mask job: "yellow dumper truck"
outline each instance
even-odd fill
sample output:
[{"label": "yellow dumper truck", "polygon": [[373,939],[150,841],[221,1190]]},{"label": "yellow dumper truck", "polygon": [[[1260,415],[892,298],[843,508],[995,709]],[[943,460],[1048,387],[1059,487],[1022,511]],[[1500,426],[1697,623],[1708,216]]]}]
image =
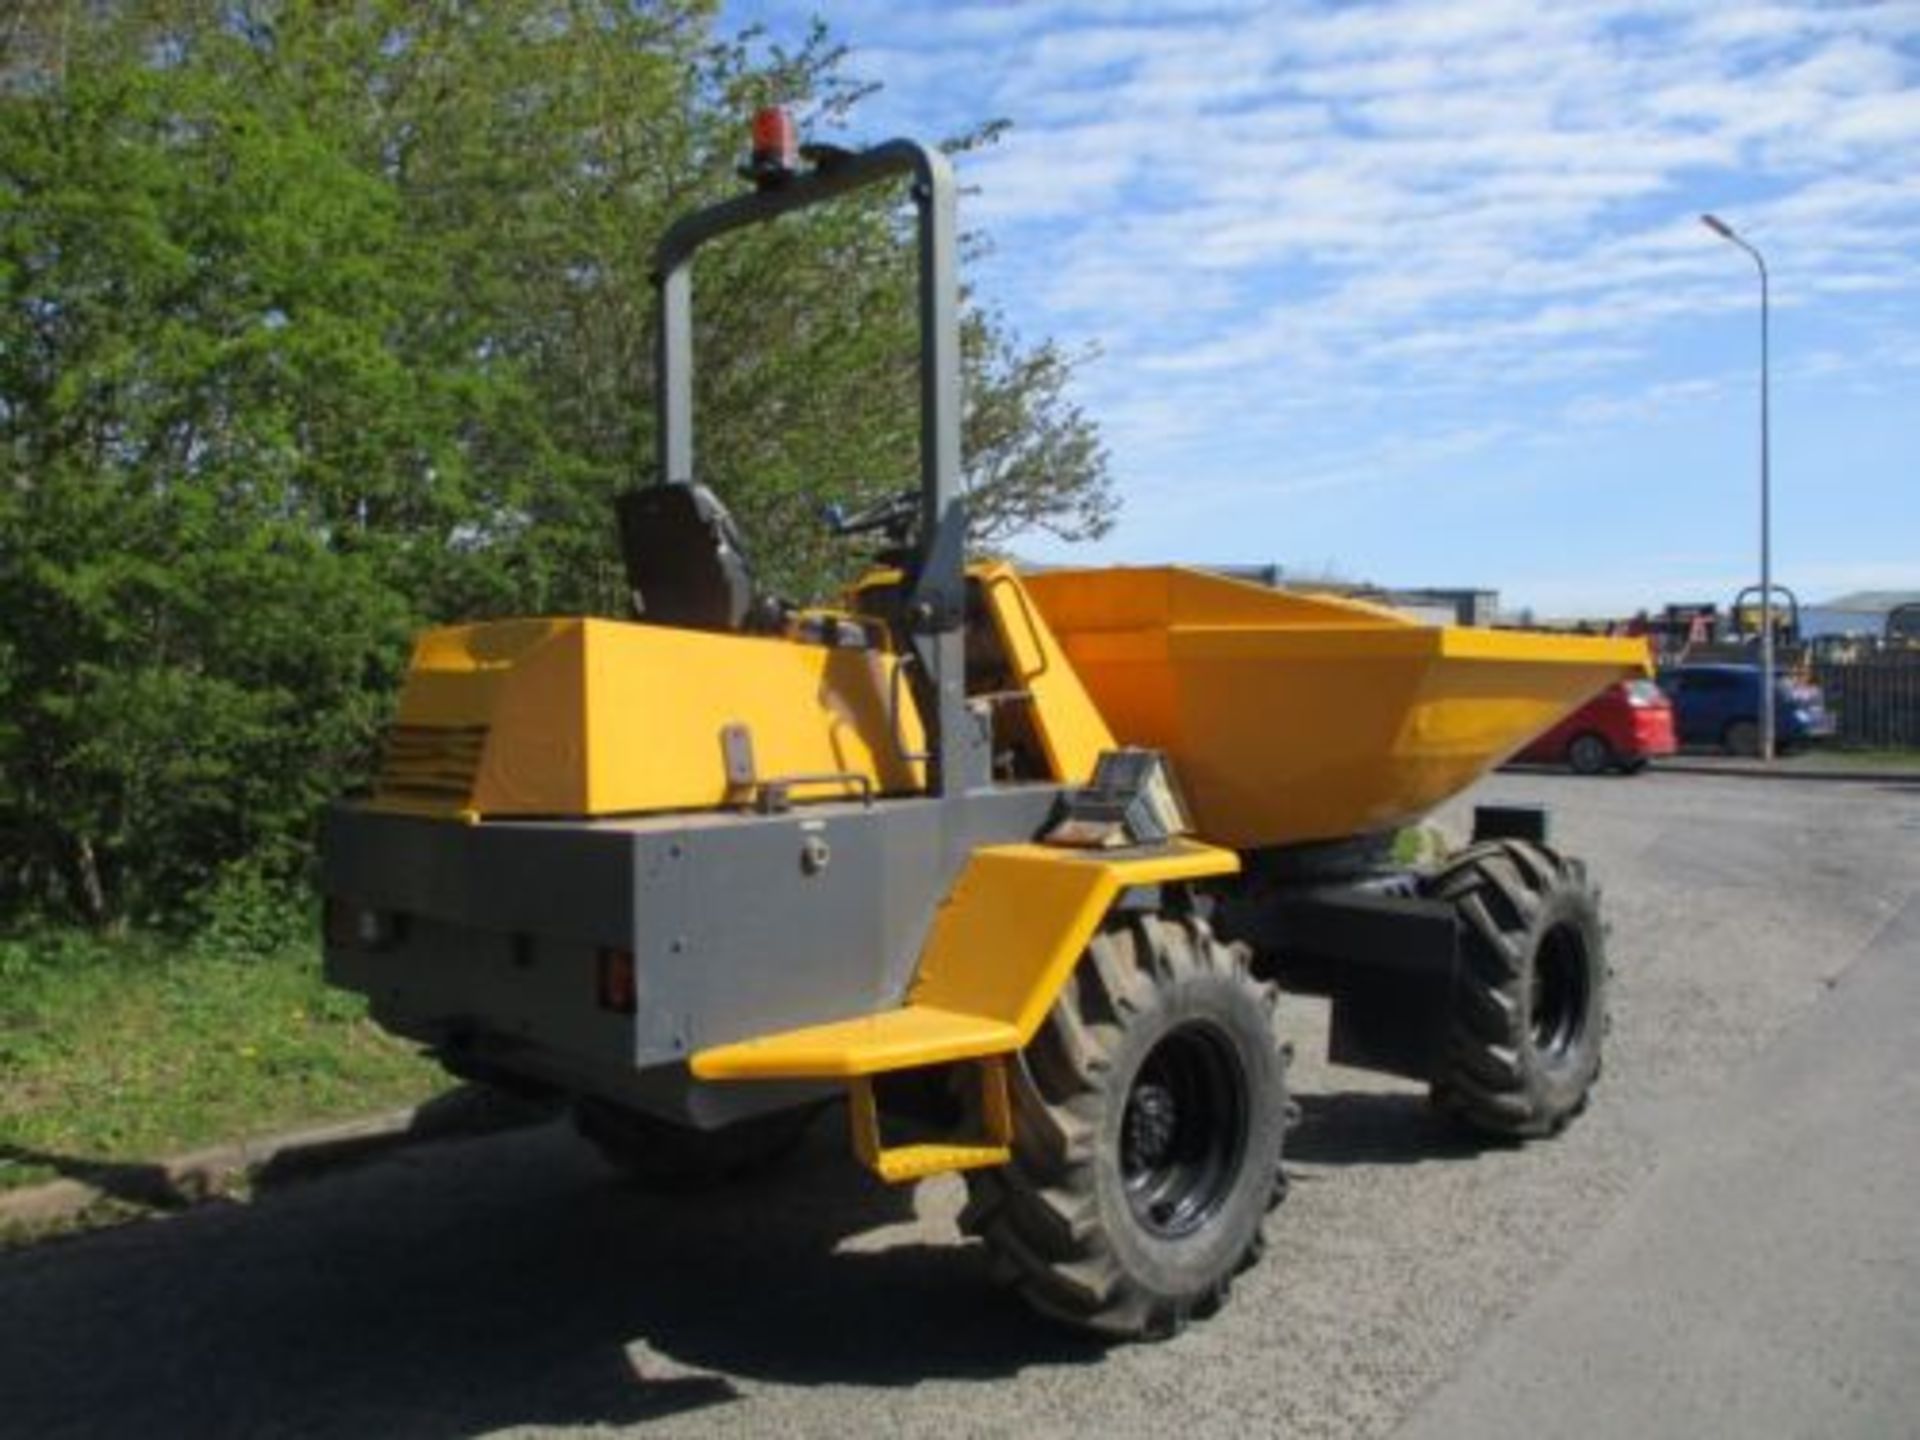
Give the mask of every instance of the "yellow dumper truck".
[{"label": "yellow dumper truck", "polygon": [[[1493,1137],[1550,1136],[1581,1111],[1599,1071],[1608,973],[1596,896],[1581,864],[1550,847],[1540,811],[1481,810],[1473,844],[1437,866],[1394,864],[1390,838],[1602,687],[1646,667],[1641,643],[1432,627],[1359,603],[1275,591],[1176,567],[1019,571],[966,558],[953,176],[939,152],[905,140],[856,151],[794,147],[790,125],[757,121],[752,190],[679,220],[658,244],[658,475],[620,499],[618,520],[635,619],[534,618],[434,630],[419,639],[372,793],[329,810],[323,842],[327,969],[393,1031],[425,1044],[454,1074],[566,1101],[583,1133],[642,1179],[677,1187],[741,1175],[788,1144],[827,1101],[844,1099],[853,1155],[889,1183],[963,1171],[971,1195],[963,1220],[1026,1299],[1048,1315],[1112,1337],[1160,1336],[1217,1307],[1261,1246],[1290,1116],[1283,990],[1330,995],[1335,1058],[1426,1080],[1443,1114]],[[883,538],[879,564],[831,609],[794,609],[762,595],[727,511],[695,478],[691,262],[703,243],[867,185],[905,178],[917,213],[923,384],[919,487],[835,525]]]}]

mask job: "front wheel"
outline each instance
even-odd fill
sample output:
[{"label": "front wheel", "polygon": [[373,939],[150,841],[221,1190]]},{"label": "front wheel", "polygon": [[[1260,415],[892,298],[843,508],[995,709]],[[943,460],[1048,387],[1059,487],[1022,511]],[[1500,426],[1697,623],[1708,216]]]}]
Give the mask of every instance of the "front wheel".
[{"label": "front wheel", "polygon": [[1161,1337],[1219,1306],[1235,1276],[1260,1254],[1264,1217],[1279,1195],[1281,1148],[1288,1110],[1284,1053],[1274,1033],[1275,991],[1250,976],[1242,949],[1221,944],[1197,918],[1144,915],[1111,925],[1094,939],[1042,1028],[1014,1067],[1015,1153],[1006,1167],[971,1172],[963,1227],[984,1239],[998,1275],[1046,1315],[1113,1338]]},{"label": "front wheel", "polygon": [[1427,894],[1453,905],[1459,925],[1458,965],[1431,1097],[1438,1109],[1473,1130],[1502,1138],[1555,1135],[1583,1110],[1601,1069],[1601,1050],[1607,1023],[1608,967],[1597,893],[1581,864],[1541,845],[1516,840],[1479,843],[1459,853],[1427,883]]}]

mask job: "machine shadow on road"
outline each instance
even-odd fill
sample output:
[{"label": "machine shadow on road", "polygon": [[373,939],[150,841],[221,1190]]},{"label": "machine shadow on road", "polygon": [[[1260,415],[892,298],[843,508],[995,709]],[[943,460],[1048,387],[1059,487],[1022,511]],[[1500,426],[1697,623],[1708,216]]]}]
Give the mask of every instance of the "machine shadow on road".
[{"label": "machine shadow on road", "polygon": [[1410,1164],[1468,1159],[1488,1149],[1500,1147],[1500,1142],[1468,1135],[1449,1126],[1434,1112],[1424,1093],[1397,1091],[1350,1091],[1299,1094],[1300,1118],[1286,1139],[1286,1160],[1309,1165]]},{"label": "machine shadow on road", "polygon": [[34,1435],[124,1433],[461,1436],[513,1425],[630,1424],[693,1408],[743,1402],[739,1381],[890,1387],[939,1378],[992,1380],[1031,1365],[1093,1362],[1100,1347],[1047,1326],[988,1284],[983,1256],[939,1228],[913,1226],[912,1192],[888,1189],[847,1165],[836,1125],[822,1122],[791,1172],[730,1193],[673,1201],[642,1195],[610,1173],[561,1127],[413,1152],[381,1165],[286,1190],[255,1206],[222,1206],[0,1256],[0,1382],[9,1426]]}]

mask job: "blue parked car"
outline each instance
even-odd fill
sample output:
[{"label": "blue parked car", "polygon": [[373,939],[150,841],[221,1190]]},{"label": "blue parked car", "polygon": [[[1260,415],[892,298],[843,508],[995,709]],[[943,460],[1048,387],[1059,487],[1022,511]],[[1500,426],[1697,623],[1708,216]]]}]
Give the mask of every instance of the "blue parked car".
[{"label": "blue parked car", "polygon": [[[1759,666],[1741,663],[1696,663],[1671,668],[1658,675],[1658,684],[1671,700],[1678,739],[1683,746],[1718,746],[1737,756],[1758,754],[1761,677]],[[1784,752],[1832,735],[1836,728],[1818,687],[1776,674],[1774,704],[1775,745]]]}]

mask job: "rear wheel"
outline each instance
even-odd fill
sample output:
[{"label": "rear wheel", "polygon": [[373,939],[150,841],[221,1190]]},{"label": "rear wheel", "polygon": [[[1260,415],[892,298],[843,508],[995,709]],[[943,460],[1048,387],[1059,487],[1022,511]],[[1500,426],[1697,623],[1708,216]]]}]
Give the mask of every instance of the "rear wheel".
[{"label": "rear wheel", "polygon": [[1603,737],[1593,732],[1583,732],[1572,739],[1567,748],[1567,762],[1574,772],[1583,775],[1595,775],[1603,773],[1613,765],[1614,757],[1611,747]]},{"label": "rear wheel", "polygon": [[753,1117],[716,1130],[703,1130],[670,1122],[646,1113],[586,1097],[575,1102],[572,1113],[576,1129],[604,1158],[644,1188],[661,1193],[692,1193],[714,1188],[774,1166],[798,1145],[821,1106],[813,1105]]},{"label": "rear wheel", "polygon": [[1507,1138],[1556,1134],[1583,1110],[1600,1072],[1609,974],[1596,892],[1581,864],[1540,845],[1513,840],[1477,844],[1458,854],[1429,881],[1428,893],[1453,905],[1459,921],[1460,947],[1450,1013],[1431,1093],[1436,1107],[1473,1130]]},{"label": "rear wheel", "polygon": [[970,1199],[961,1223],[992,1251],[996,1273],[1043,1313],[1081,1328],[1120,1338],[1166,1335],[1220,1305],[1235,1275],[1259,1256],[1265,1214],[1280,1194],[1280,1154],[1287,1113],[1284,1055],[1273,1030],[1275,991],[1250,977],[1242,950],[1222,944],[1197,919],[1139,915],[1096,936],[1041,1030],[1014,1067],[1015,1153],[1008,1166],[968,1173]]},{"label": "rear wheel", "polygon": [[1728,753],[1736,756],[1753,757],[1759,755],[1759,728],[1756,720],[1742,719],[1730,723],[1723,733],[1723,746]]}]

